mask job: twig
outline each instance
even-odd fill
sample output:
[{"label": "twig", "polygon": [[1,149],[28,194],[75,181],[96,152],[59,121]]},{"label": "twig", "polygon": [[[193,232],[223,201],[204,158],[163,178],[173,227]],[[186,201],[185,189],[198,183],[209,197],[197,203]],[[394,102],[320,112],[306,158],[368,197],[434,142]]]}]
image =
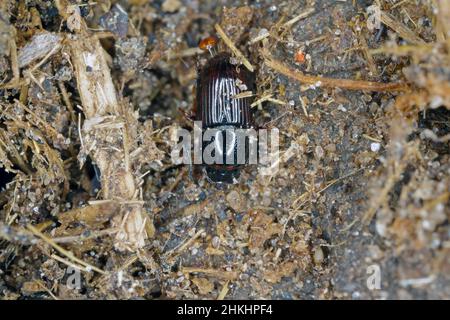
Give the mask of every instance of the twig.
[{"label": "twig", "polygon": [[169,60],[173,60],[175,59],[188,57],[200,55],[205,53],[206,52],[197,47],[193,47],[195,48],[190,48],[177,52],[173,51],[169,51],[167,54],[167,59]]},{"label": "twig", "polygon": [[170,255],[182,252],[183,251],[191,244],[205,231],[204,229],[200,229],[198,232],[187,241],[178,247],[167,253],[167,255]]},{"label": "twig", "polygon": [[77,235],[74,236],[56,237],[52,239],[55,243],[69,243],[73,242],[82,241],[99,237],[106,235],[110,235],[114,234],[118,232],[118,228],[109,228],[111,229],[100,230],[95,232],[91,232],[89,236]]},{"label": "twig", "polygon": [[233,99],[241,99],[251,97],[255,96],[254,95],[252,91],[245,91],[241,92],[237,94],[232,96]]},{"label": "twig", "polygon": [[382,142],[382,140],[372,137],[366,134],[363,134],[362,136],[367,139],[375,142],[380,143]]},{"label": "twig", "polygon": [[82,266],[79,265],[71,262],[66,259],[63,258],[55,254],[52,254],[50,257],[53,259],[65,264],[68,266],[81,271],[85,272],[89,272],[89,271],[86,267]]},{"label": "twig", "polygon": [[183,177],[187,172],[187,167],[183,167],[177,176],[175,180],[170,186],[169,189],[165,192],[172,192],[182,179]]},{"label": "twig", "polygon": [[365,169],[366,168],[361,168],[359,169],[354,171],[348,174],[333,180],[330,182],[323,188],[316,193],[319,194],[320,194],[335,184],[339,182],[356,174]]},{"label": "twig", "polygon": [[47,54],[43,59],[31,68],[30,67],[29,71],[32,72],[36,70],[42,66],[47,60],[61,48],[61,44],[59,43],[57,43]]},{"label": "twig", "polygon": [[315,11],[315,9],[314,8],[311,8],[307,9],[303,12],[295,17],[289,20],[282,25],[283,28],[287,28],[298,22],[298,21],[307,17]]},{"label": "twig", "polygon": [[406,56],[414,54],[428,54],[432,51],[436,44],[407,45],[396,46],[390,47],[392,46],[383,46],[379,48],[373,49],[368,50],[372,55],[381,54],[390,54],[398,56]]},{"label": "twig", "polygon": [[406,3],[407,2],[411,1],[409,0],[403,0],[393,5],[390,9],[391,10],[392,10]]},{"label": "twig", "polygon": [[63,100],[67,107],[70,113],[72,122],[76,123],[76,119],[74,109],[72,104],[68,93],[63,82],[62,81],[58,81],[58,86],[61,92],[63,99]]},{"label": "twig", "polygon": [[343,229],[339,230],[339,233],[343,233],[351,229],[359,220],[359,218],[356,218],[346,226]]},{"label": "twig", "polygon": [[351,90],[376,91],[404,91],[408,89],[408,86],[404,83],[383,83],[366,81],[331,78],[322,77],[318,76],[306,75],[298,71],[293,70],[283,63],[274,59],[270,56],[266,56],[265,63],[268,67],[293,79],[306,84],[315,85],[319,85],[322,87],[339,88]]},{"label": "twig", "polygon": [[12,82],[18,82],[20,78],[20,73],[17,55],[17,46],[13,36],[10,41],[11,64],[11,65],[13,73],[13,80],[10,81]]},{"label": "twig", "polygon": [[299,96],[299,99],[304,113],[306,117],[309,117],[309,115],[307,111],[306,104],[303,97],[301,96]]},{"label": "twig", "polygon": [[46,287],[41,280],[37,280],[36,282],[38,285],[39,286],[45,290],[54,300],[59,300],[58,297],[55,296],[51,291],[51,290]]},{"label": "twig", "polygon": [[392,171],[385,182],[383,189],[376,194],[375,198],[371,200],[371,205],[365,213],[362,220],[362,224],[369,224],[375,215],[377,211],[383,204],[386,200],[391,190],[395,184],[400,178],[411,159],[414,154],[415,148],[412,152],[409,147],[402,158],[398,163],[398,164],[394,162],[392,165]]},{"label": "twig", "polygon": [[222,288],[222,289],[219,294],[217,298],[217,300],[223,300],[227,294],[229,290],[229,282],[231,281],[227,280]]},{"label": "twig", "polygon": [[288,103],[284,101],[282,101],[282,100],[270,97],[268,98],[267,99],[267,100],[275,104],[282,105],[284,106]]},{"label": "twig", "polygon": [[[285,30],[289,28],[294,24],[303,19],[307,17],[315,11],[314,8],[310,8],[293,18],[282,24],[280,28],[285,29]],[[250,40],[250,44],[253,44],[262,40],[272,35],[268,32],[253,38],[255,39]]]},{"label": "twig", "polygon": [[81,150],[85,151],[85,148],[82,135],[81,128],[81,115],[79,112],[78,117],[78,121],[77,125],[79,137],[80,138]]},{"label": "twig", "polygon": [[251,107],[254,107],[266,101],[272,97],[272,94],[267,94],[269,95],[266,95],[255,101],[251,104]]},{"label": "twig", "polygon": [[407,41],[413,44],[425,44],[425,41],[423,40],[419,37],[412,31],[403,24],[395,19],[392,15],[386,12],[382,11],[381,12],[381,22],[388,26],[390,28],[394,31],[400,36]]},{"label": "twig", "polygon": [[203,273],[207,275],[222,279],[231,280],[229,281],[234,280],[238,277],[238,273],[233,271],[226,271],[215,269],[205,269],[194,267],[182,267],[180,271],[183,273]]},{"label": "twig", "polygon": [[15,102],[22,108],[30,114],[40,123],[47,129],[52,132],[55,136],[58,136],[59,132],[58,134],[57,130],[50,125],[44,120],[41,118],[35,113],[23,104],[20,101],[16,99]]},{"label": "twig", "polygon": [[125,200],[107,199],[103,199],[101,200],[92,200],[88,201],[88,204],[91,205],[100,205],[109,203],[113,204],[126,205],[141,205],[145,204],[145,201],[141,200]]},{"label": "twig", "polygon": [[70,259],[88,268],[102,274],[106,274],[106,272],[94,266],[89,264],[78,258],[74,256],[72,252],[68,251],[60,246],[56,243],[50,238],[46,236],[30,224],[28,226],[27,224],[27,229],[37,236],[50,245],[59,252]]},{"label": "twig", "polygon": [[349,240],[347,239],[345,240],[344,240],[338,243],[334,244],[321,244],[321,246],[326,247],[336,247],[340,246],[344,244]]},{"label": "twig", "polygon": [[367,42],[364,36],[362,35],[360,35],[360,39],[361,49],[367,61],[369,69],[374,76],[378,74],[377,70],[372,54],[369,50]]},{"label": "twig", "polygon": [[215,24],[215,28],[217,32],[222,39],[225,43],[231,50],[242,63],[250,72],[254,72],[254,68],[251,64],[240,51],[234,44],[232,41],[226,34],[222,28],[219,24]]}]

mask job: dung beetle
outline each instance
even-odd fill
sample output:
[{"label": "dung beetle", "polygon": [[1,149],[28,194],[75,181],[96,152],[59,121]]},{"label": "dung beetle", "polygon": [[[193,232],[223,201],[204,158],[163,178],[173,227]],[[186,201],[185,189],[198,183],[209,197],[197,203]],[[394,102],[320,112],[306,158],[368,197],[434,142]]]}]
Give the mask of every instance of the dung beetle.
[{"label": "dung beetle", "polygon": [[[221,145],[213,152],[219,152],[218,156],[224,160],[219,164],[206,164],[202,155],[202,161],[205,174],[210,181],[220,183],[236,183],[243,165],[237,161],[237,139],[227,141],[227,137],[233,136],[234,129],[248,129],[253,127],[251,107],[252,100],[249,96],[236,98],[240,93],[247,91],[254,91],[254,75],[244,67],[232,63],[232,55],[224,51],[213,55],[211,48],[215,43],[214,38],[208,38],[200,43],[200,48],[209,50],[212,56],[198,72],[194,110],[195,110],[195,120],[202,122],[202,133],[209,129],[217,129],[215,138]],[[204,151],[208,141],[203,141],[202,146]],[[229,158],[233,158],[230,164]]]}]

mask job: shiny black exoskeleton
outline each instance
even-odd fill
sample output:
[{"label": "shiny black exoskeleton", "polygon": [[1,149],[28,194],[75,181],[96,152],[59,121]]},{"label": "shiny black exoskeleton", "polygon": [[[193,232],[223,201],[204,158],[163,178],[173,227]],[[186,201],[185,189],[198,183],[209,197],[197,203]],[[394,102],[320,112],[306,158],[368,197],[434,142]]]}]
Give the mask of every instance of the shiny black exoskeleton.
[{"label": "shiny black exoskeleton", "polygon": [[[231,55],[223,52],[213,56],[199,72],[196,89],[196,113],[195,120],[201,121],[203,133],[208,129],[217,129],[216,142],[220,140],[218,147],[214,152],[219,152],[218,156],[223,159],[222,163],[204,165],[204,170],[210,181],[222,183],[235,183],[239,175],[242,164],[238,164],[237,157],[237,141],[232,139],[227,139],[235,129],[247,129],[253,126],[252,120],[251,107],[252,97],[236,98],[236,96],[245,91],[250,91],[254,92],[254,78],[252,73],[247,70],[244,66],[238,66],[231,63]],[[209,142],[203,142],[203,151]],[[230,164],[229,158],[235,159]],[[222,140],[217,139],[221,134]]]}]

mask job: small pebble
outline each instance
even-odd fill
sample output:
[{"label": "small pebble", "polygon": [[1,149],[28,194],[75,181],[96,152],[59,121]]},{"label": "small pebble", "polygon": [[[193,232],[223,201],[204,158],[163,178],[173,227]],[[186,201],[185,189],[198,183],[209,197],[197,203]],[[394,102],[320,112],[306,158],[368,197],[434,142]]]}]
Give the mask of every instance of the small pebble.
[{"label": "small pebble", "polygon": [[370,148],[372,152],[378,152],[380,150],[381,146],[381,144],[377,142],[374,142],[370,144]]},{"label": "small pebble", "polygon": [[237,191],[233,190],[228,193],[226,197],[228,204],[232,209],[238,212],[241,211],[242,207],[242,200],[241,196]]},{"label": "small pebble", "polygon": [[214,248],[218,248],[220,245],[220,238],[217,236],[215,236],[212,240],[212,245]]},{"label": "small pebble", "polygon": [[322,264],[324,260],[324,254],[322,249],[319,245],[316,249],[315,247],[313,258],[315,264],[318,265]]},{"label": "small pebble", "polygon": [[315,153],[318,160],[319,158],[319,160],[323,158],[324,156],[324,151],[322,147],[320,146],[316,146],[315,149]]},{"label": "small pebble", "polygon": [[347,112],[347,109],[341,104],[338,105],[338,110],[345,112]]}]

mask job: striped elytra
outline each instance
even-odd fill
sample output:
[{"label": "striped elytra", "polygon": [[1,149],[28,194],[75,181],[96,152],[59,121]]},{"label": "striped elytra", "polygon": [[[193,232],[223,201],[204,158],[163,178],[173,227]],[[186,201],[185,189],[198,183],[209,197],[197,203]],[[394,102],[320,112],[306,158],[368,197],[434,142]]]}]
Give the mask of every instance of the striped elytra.
[{"label": "striped elytra", "polygon": [[205,171],[208,178],[214,182],[234,183],[239,175],[239,170],[241,166],[236,161],[229,163],[226,159],[226,155],[232,153],[235,161],[237,159],[237,146],[235,142],[230,143],[225,141],[226,132],[235,129],[253,128],[251,109],[252,97],[240,97],[236,98],[236,96],[245,91],[253,91],[254,87],[253,74],[242,66],[238,66],[231,63],[231,55],[223,52],[212,57],[199,72],[196,89],[196,115],[195,119],[202,122],[202,127],[203,131],[210,129],[217,129],[224,139],[223,148],[218,148],[220,155],[223,159],[223,164],[213,164],[205,165]]},{"label": "striped elytra", "polygon": [[196,98],[197,108],[196,120],[202,121],[203,127],[208,128],[225,125],[232,125],[241,128],[246,128],[251,127],[252,122],[250,106],[251,102],[251,98],[232,98],[238,94],[253,88],[252,75],[248,70],[243,67],[239,67],[230,63],[230,55],[226,53],[220,53],[209,60],[205,66],[201,69],[197,82]]}]

